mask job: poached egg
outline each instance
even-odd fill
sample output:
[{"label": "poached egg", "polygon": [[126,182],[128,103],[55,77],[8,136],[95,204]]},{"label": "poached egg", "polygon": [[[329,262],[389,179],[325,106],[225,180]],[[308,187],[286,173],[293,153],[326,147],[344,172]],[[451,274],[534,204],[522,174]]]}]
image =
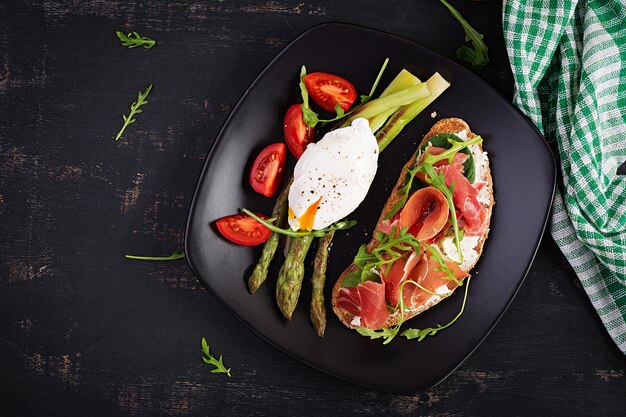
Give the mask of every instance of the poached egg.
[{"label": "poached egg", "polygon": [[310,144],[297,162],[294,171],[294,180],[289,192],[288,199],[289,204],[288,221],[292,230],[317,230],[322,229],[344,218],[354,211],[364,199],[376,174],[379,148],[375,137],[372,133],[367,119],[357,117],[350,126],[328,132],[319,142]]}]

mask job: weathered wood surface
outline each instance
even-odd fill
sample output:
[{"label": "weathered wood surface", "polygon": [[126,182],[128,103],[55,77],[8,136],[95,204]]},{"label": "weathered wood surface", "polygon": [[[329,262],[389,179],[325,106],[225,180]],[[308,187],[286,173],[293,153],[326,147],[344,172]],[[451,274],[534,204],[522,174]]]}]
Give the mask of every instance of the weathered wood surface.
[{"label": "weathered wood surface", "polygon": [[[623,415],[626,404],[626,361],[607,335],[570,267],[549,237],[545,238],[524,286],[497,328],[467,361],[441,385],[414,397],[394,396],[370,391],[333,379],[278,352],[243,327],[206,292],[182,261],[157,264],[125,261],[122,253],[166,254],[182,245],[183,229],[194,186],[211,143],[234,104],[258,72],[288,41],[313,24],[329,21],[346,21],[383,29],[414,39],[452,58],[464,34],[437,1],[213,1],[201,2],[51,1],[0,2],[0,385],[0,416],[139,415],[382,415]],[[500,1],[467,2],[453,2],[486,37],[492,60],[481,76],[504,94],[511,95],[512,84],[501,33]],[[131,102],[150,82],[155,85],[147,107],[119,142],[112,141]],[[200,360],[199,343],[203,335],[233,369],[232,379],[212,374]],[[122,49],[113,31],[135,30],[160,42],[151,51]]]}]

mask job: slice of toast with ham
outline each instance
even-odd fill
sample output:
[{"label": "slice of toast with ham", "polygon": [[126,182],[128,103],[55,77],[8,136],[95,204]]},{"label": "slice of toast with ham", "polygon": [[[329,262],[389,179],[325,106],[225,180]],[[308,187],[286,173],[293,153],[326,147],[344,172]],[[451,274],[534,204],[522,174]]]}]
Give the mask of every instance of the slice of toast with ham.
[{"label": "slice of toast with ham", "polygon": [[[482,144],[475,144],[468,148],[474,157],[476,172],[474,183],[480,187],[480,196],[477,200],[484,208],[486,215],[481,233],[468,239],[472,253],[458,268],[468,275],[482,254],[483,246],[488,234],[491,214],[494,203],[493,194],[493,183],[489,167],[489,161],[486,154],[482,148]],[[418,152],[416,152],[403,168],[398,180],[381,212],[373,237],[367,246],[367,252],[371,253],[377,246],[376,232],[382,228],[389,212],[403,197],[399,192],[405,184],[408,169],[415,165]],[[449,118],[438,121],[424,137],[418,149],[424,144],[428,144],[430,139],[439,134],[452,133],[466,140],[476,137],[466,122],[457,118]],[[338,318],[349,328],[361,328],[361,318],[341,307],[338,303],[338,299],[344,278],[349,273],[360,269],[353,262],[340,276],[333,288],[332,301],[333,309]],[[435,305],[452,294],[458,285],[454,280],[446,280],[447,291],[437,291],[438,295],[429,297],[424,301],[417,305],[412,306],[404,312],[404,320],[408,320]],[[400,313],[398,308],[394,313],[390,313],[382,327],[389,327],[394,325],[398,322]],[[444,244],[440,241],[431,244]],[[461,241],[468,238],[466,235]],[[446,252],[442,250],[444,257]]]}]

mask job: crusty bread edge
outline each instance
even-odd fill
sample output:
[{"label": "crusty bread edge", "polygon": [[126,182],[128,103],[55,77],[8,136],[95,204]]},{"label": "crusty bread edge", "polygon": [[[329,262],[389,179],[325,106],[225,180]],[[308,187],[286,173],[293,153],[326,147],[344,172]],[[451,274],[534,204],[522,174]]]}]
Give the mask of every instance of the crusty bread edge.
[{"label": "crusty bread edge", "polygon": [[[466,129],[468,139],[476,136],[464,120],[457,118],[446,118],[438,121],[423,138],[418,147],[429,140],[433,136],[444,133],[456,133]],[[487,208],[487,229],[480,238],[475,249],[478,253],[477,259],[465,272],[470,272],[482,255],[484,244],[488,236],[492,210],[495,203],[493,195],[493,181],[490,170],[490,164],[487,164],[480,179],[487,184],[489,201]],[[357,270],[357,266],[352,263],[340,276],[333,287],[332,296],[332,306],[335,313],[344,325],[352,329],[360,327],[352,324],[354,316],[337,305],[337,299],[344,277],[351,272]],[[398,193],[399,189],[403,187],[407,172],[407,168],[415,162],[416,153],[414,153],[410,160],[406,163],[402,170],[397,182],[381,212],[379,219],[376,225],[375,230],[380,226],[386,215],[401,197]],[[431,297],[427,303],[414,310],[405,311],[405,321],[432,307],[451,295],[458,286],[451,280],[447,286],[451,290],[447,295],[436,298]],[[388,317],[384,327],[389,327],[397,324],[399,318],[399,311]],[[373,237],[368,246],[368,251],[372,250],[377,243],[374,232]],[[482,153],[482,145],[478,145]]]}]

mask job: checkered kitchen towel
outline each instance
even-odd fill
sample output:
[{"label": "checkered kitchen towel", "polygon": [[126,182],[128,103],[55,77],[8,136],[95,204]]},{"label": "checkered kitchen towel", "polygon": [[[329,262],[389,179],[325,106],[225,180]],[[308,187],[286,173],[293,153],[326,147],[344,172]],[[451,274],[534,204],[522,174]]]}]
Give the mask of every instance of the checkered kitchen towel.
[{"label": "checkered kitchen towel", "polygon": [[545,135],[559,161],[560,175],[551,220],[551,233],[579,277],[583,286],[609,333],[619,348],[626,354],[626,176],[617,175],[618,168],[626,159],[626,0],[504,0],[503,20],[506,45],[515,80],[514,102],[536,125]]}]

